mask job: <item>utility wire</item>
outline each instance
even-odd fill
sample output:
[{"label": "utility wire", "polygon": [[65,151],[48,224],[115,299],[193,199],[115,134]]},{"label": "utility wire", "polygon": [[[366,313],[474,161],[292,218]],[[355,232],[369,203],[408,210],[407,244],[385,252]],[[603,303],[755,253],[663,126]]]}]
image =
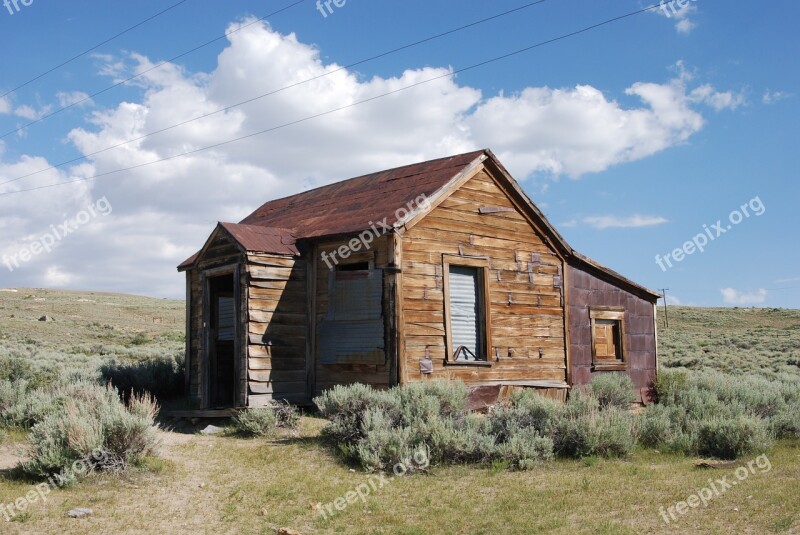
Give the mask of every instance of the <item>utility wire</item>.
[{"label": "utility wire", "polygon": [[111,90],[125,84],[165,65],[173,62],[179,59],[225,38],[248,27],[263,21],[270,17],[287,10],[306,1],[307,0],[298,0],[293,3],[241,26],[224,34],[171,58],[163,61],[139,73],[80,99],[6,133],[0,135],[0,140],[26,129],[36,124],[40,123],[73,107],[77,106]]},{"label": "utility wire", "polygon": [[79,54],[76,55],[53,67],[39,75],[27,81],[0,95],[0,98],[5,97],[57,70],[97,49],[102,46],[143,25],[181,5],[189,0],[182,0],[134,25],[124,30]]},{"label": "utility wire", "polygon": [[609,19],[557,37],[553,38],[450,72],[411,84],[391,91],[310,116],[221,142],[162,158],[139,164],[69,181],[35,187],[27,189],[0,193],[0,196],[10,195],[61,186],[68,184],[87,181],[168,161],[202,152],[306,122],[376,100],[441,79],[482,67],[552,43],[564,40],[631,17],[658,9],[659,4],[648,7]]},{"label": "utility wire", "polygon": [[222,113],[284,91],[296,87],[312,82],[331,75],[390,55],[467,29],[485,23],[523,10],[530,7],[546,2],[548,0],[537,0],[518,7],[447,31],[393,49],[349,64],[313,77],[306,79],[254,97],[195,117],[142,135],[93,152],[8,180],[4,182],[0,182],[0,186],[20,180],[54,169],[62,167],[123,146],[173,129],[217,114]]}]

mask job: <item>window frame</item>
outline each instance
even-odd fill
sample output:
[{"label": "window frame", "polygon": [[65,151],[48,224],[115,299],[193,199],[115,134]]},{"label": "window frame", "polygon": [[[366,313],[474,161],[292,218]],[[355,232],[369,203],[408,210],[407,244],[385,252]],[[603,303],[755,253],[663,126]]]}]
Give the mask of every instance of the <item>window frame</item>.
[{"label": "window frame", "polygon": [[[625,309],[620,307],[601,307],[598,306],[589,308],[592,361],[592,367],[593,371],[628,371],[628,359],[626,354],[625,343],[626,338],[625,331]],[[619,339],[618,348],[619,358],[615,361],[598,361],[596,346],[596,320],[612,321],[616,322],[619,334]]]},{"label": "window frame", "polygon": [[[489,281],[489,259],[485,257],[469,257],[450,255],[442,255],[443,301],[445,328],[445,346],[446,354],[444,364],[448,366],[492,367],[491,350],[492,346],[491,333],[491,305]],[[450,283],[449,278],[451,266],[478,268],[478,283],[479,293],[478,297],[480,304],[480,315],[478,319],[482,332],[483,347],[479,348],[484,352],[484,355],[475,355],[481,360],[471,361],[458,361],[452,360],[454,355],[450,303]]]}]

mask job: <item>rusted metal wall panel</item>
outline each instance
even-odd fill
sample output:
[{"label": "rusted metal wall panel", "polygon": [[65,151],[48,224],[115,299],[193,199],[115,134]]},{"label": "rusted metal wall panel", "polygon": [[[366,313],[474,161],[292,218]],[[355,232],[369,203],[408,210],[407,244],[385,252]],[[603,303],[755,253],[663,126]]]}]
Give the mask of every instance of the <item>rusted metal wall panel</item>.
[{"label": "rusted metal wall panel", "polygon": [[625,355],[628,365],[628,372],[637,388],[645,388],[655,378],[656,366],[656,342],[653,304],[600,278],[584,269],[569,266],[569,316],[571,375],[573,385],[587,384],[598,373],[614,373],[592,371],[592,356],[589,307],[622,307],[625,311]]}]

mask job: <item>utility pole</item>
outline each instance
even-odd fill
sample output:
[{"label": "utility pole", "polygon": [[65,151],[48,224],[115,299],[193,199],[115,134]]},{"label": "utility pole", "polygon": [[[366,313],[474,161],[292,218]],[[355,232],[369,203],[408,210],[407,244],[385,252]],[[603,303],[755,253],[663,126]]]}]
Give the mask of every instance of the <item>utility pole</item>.
[{"label": "utility pole", "polygon": [[663,301],[664,299],[665,319],[665,328],[668,328],[669,324],[668,323],[668,307],[667,303],[666,292],[670,289],[668,288],[664,289],[661,289],[662,295]]}]

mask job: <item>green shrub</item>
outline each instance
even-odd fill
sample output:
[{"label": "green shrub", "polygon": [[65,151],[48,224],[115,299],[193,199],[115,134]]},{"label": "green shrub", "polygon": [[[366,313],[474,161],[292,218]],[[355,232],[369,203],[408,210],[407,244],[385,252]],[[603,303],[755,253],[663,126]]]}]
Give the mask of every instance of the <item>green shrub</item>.
[{"label": "green shrub", "polygon": [[278,425],[278,418],[274,410],[270,407],[252,408],[238,412],[234,419],[234,426],[239,433],[249,436],[256,436],[269,437],[273,436],[277,433]]},{"label": "green shrub", "polygon": [[60,389],[53,394],[51,407],[31,429],[28,438],[32,452],[31,459],[22,465],[24,470],[30,474],[46,477],[54,473],[74,471],[75,463],[81,463],[89,469],[122,470],[140,462],[145,456],[153,454],[159,445],[154,422],[158,407],[152,397],[146,396],[132,398],[128,406],[123,403],[114,389],[90,383],[77,383]]},{"label": "green shrub", "polygon": [[741,416],[737,418],[715,418],[700,424],[698,432],[698,451],[701,455],[726,459],[735,459],[743,455],[755,453],[762,453],[771,447],[771,437],[763,420],[750,416]]},{"label": "green shrub", "polygon": [[365,412],[371,408],[383,411],[395,422],[400,420],[400,401],[394,393],[375,390],[368,386],[361,384],[354,384],[346,386],[337,385],[332,389],[326,391],[320,396],[313,400],[322,415],[330,420],[323,430],[323,434],[336,442],[353,443],[364,436],[362,426]]},{"label": "green shrub", "polygon": [[56,385],[46,388],[30,389],[26,380],[20,380],[13,383],[0,381],[0,420],[4,425],[18,428],[27,429],[43,419],[49,413],[63,409],[63,400],[69,395],[62,393],[66,386],[62,385]]},{"label": "green shrub", "polygon": [[495,407],[490,414],[489,421],[490,432],[496,436],[499,442],[504,442],[523,429],[533,428],[541,435],[550,436],[554,422],[558,419],[563,407],[562,402],[546,398],[533,391],[526,390],[513,394],[509,403]]},{"label": "green shrub", "polygon": [[653,397],[657,403],[671,405],[675,403],[681,393],[686,389],[689,377],[687,372],[683,370],[661,369],[659,372],[656,379],[653,383]]},{"label": "green shrub", "polygon": [[785,405],[770,421],[770,426],[772,434],[777,438],[800,438],[800,401],[796,401],[791,404]]},{"label": "green shrub", "polygon": [[685,441],[683,437],[683,416],[680,410],[675,407],[655,404],[646,407],[639,417],[638,440],[643,446],[674,451],[676,447],[684,445]]},{"label": "green shrub", "polygon": [[35,367],[32,363],[30,358],[0,357],[0,381],[16,382],[25,380],[31,389],[49,386],[55,381],[57,374],[55,370],[45,367]]},{"label": "green shrub", "polygon": [[621,457],[629,454],[635,443],[634,417],[626,411],[610,406],[601,411],[599,401],[590,394],[576,389],[571,395],[561,416],[555,423],[553,431],[554,450],[559,455],[578,458],[594,455],[608,457]]},{"label": "green shrub", "polygon": [[113,359],[100,367],[100,372],[104,381],[109,382],[121,392],[126,399],[149,392],[161,401],[180,397],[184,393],[185,377],[185,361],[182,353],[175,356],[168,356],[156,357],[134,363],[118,363]]},{"label": "green shrub", "polygon": [[541,436],[536,429],[526,428],[516,433],[506,441],[497,446],[497,457],[502,460],[508,462],[510,467],[522,470],[530,469],[543,462],[552,460],[554,456],[554,444],[552,438]]},{"label": "green shrub", "polygon": [[440,380],[416,382],[397,390],[403,412],[403,416],[407,419],[414,415],[422,417],[433,414],[444,417],[461,417],[465,413],[470,391],[463,382],[459,381]]},{"label": "green shrub", "polygon": [[588,386],[588,390],[598,401],[601,409],[612,406],[622,409],[630,409],[631,404],[636,401],[637,397],[634,392],[634,386],[632,381],[628,375],[623,373],[607,373],[599,375],[592,379]]}]

